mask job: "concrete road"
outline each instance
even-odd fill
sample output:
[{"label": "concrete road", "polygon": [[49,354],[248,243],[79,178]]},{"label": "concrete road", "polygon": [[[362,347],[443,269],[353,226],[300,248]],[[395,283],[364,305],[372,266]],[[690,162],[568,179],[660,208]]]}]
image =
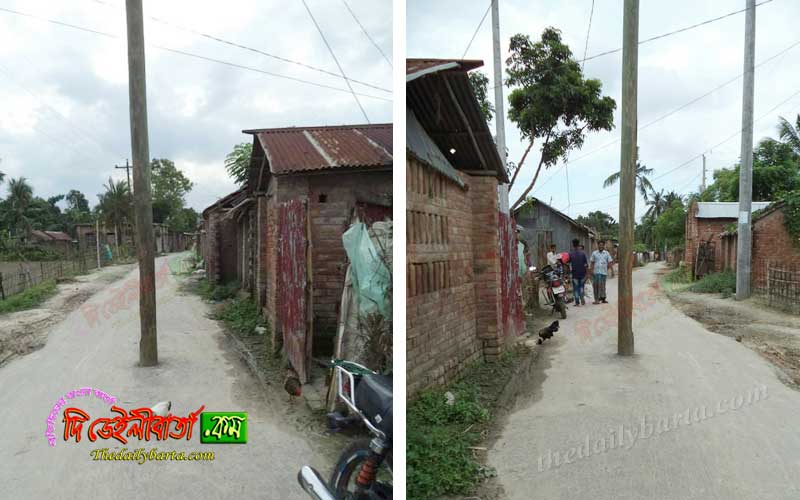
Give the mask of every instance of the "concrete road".
[{"label": "concrete road", "polygon": [[[0,439],[0,498],[18,499],[61,498],[102,498],[305,499],[296,481],[297,470],[308,462],[327,472],[331,465],[311,436],[306,437],[288,422],[280,409],[286,401],[268,401],[243,364],[225,348],[226,339],[216,322],[207,318],[208,308],[197,296],[181,291],[176,276],[165,272],[157,280],[159,367],[138,368],[138,304],[135,300],[126,308],[115,302],[119,290],[138,283],[138,269],[91,297],[85,305],[51,328],[45,347],[0,368],[0,417],[6,429]],[[84,425],[82,441],[64,441],[61,413],[56,420],[56,445],[51,448],[45,435],[48,416],[56,402],[69,392],[84,387],[97,388],[117,398],[117,404],[127,410],[151,406],[158,401],[173,400],[172,413],[183,417],[205,405],[206,411],[246,411],[249,417],[248,442],[243,445],[200,444],[200,423],[195,424],[192,440],[142,441],[131,437],[126,446],[113,439],[90,442],[87,437],[88,426],[96,417],[111,417],[110,405],[95,396],[73,398],[66,402],[87,412],[92,419]],[[214,461],[121,462],[93,460],[90,451],[103,448],[122,449],[155,448],[161,451],[215,451]],[[94,304],[103,311],[95,322],[85,312]],[[157,258],[156,269],[163,269],[167,257]]]},{"label": "concrete road", "polygon": [[625,358],[616,355],[616,279],[608,282],[609,304],[570,308],[557,336],[544,344],[529,396],[518,402],[489,454],[489,463],[498,470],[498,478],[508,499],[760,499],[800,499],[800,394],[780,382],[773,366],[754,352],[730,338],[710,332],[672,307],[661,291],[653,288],[659,264],[652,264],[633,273],[638,309],[635,318],[636,356]]}]

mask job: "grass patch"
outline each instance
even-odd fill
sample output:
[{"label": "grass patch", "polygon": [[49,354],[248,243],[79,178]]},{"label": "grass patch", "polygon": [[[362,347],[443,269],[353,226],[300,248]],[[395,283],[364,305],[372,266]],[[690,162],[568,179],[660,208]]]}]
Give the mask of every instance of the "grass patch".
[{"label": "grass patch", "polygon": [[[470,447],[475,446],[482,440],[496,406],[497,401],[522,351],[513,349],[503,355],[499,361],[492,363],[477,363],[467,368],[460,380],[445,388],[423,391],[407,408],[407,495],[410,500],[426,500],[445,495],[468,495],[473,493],[482,480],[493,474],[476,459]],[[448,405],[446,391],[454,395],[454,402]]]},{"label": "grass patch", "polygon": [[204,299],[214,301],[223,301],[235,297],[240,289],[240,285],[238,281],[233,281],[225,284],[217,285],[210,282],[207,278],[203,278],[197,285],[197,291]]},{"label": "grass patch", "polygon": [[686,284],[690,283],[690,278],[687,270],[684,266],[680,266],[665,274],[663,280],[666,282],[672,284]]},{"label": "grass patch", "polygon": [[49,280],[33,286],[20,293],[14,295],[4,300],[0,300],[0,314],[6,314],[36,307],[52,296],[56,293],[56,284],[55,280]]},{"label": "grass patch", "polygon": [[255,334],[255,328],[259,326],[265,326],[265,322],[261,316],[258,306],[250,299],[239,298],[241,299],[234,299],[224,305],[216,315],[216,319],[222,320],[233,332],[239,335],[246,336]]},{"label": "grass patch", "polygon": [[736,274],[730,271],[723,271],[725,272],[713,273],[705,276],[701,279],[695,282],[688,287],[688,291],[699,293],[722,293],[728,296],[736,290]]}]

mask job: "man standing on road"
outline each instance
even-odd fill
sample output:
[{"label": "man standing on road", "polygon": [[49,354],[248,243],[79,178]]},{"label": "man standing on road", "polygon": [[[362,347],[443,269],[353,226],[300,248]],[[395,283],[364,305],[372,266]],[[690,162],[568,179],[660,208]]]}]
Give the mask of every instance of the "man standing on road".
[{"label": "man standing on road", "polygon": [[580,248],[580,243],[578,239],[572,239],[573,250],[570,254],[570,259],[572,274],[573,293],[575,306],[585,305],[584,290],[587,268],[589,267],[587,258],[585,254]]},{"label": "man standing on road", "polygon": [[591,264],[590,272],[593,274],[593,285],[594,299],[593,304],[603,303],[607,303],[606,296],[606,280],[609,266],[613,264],[613,260],[609,252],[605,250],[605,241],[601,239],[598,243],[598,249],[593,252],[590,260]]}]

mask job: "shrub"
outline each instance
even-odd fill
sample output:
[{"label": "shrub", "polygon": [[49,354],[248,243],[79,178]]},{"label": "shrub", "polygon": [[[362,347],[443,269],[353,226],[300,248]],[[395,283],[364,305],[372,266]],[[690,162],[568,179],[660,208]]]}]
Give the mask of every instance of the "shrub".
[{"label": "shrub", "polygon": [[241,287],[238,281],[234,281],[219,285],[211,283],[207,278],[203,278],[198,285],[198,292],[204,299],[214,301],[223,301],[235,297]]},{"label": "shrub", "polygon": [[736,289],[736,274],[730,271],[723,271],[725,272],[714,273],[705,276],[688,287],[689,291],[700,293],[721,293]]},{"label": "shrub", "polygon": [[664,281],[668,283],[675,284],[679,284],[690,283],[690,278],[688,272],[688,270],[682,265],[669,272],[664,276]]},{"label": "shrub", "polygon": [[235,299],[224,305],[221,310],[217,315],[217,319],[224,321],[229,328],[235,333],[242,335],[254,335],[256,326],[265,326],[265,322],[261,316],[258,306],[250,299]]},{"label": "shrub", "polygon": [[49,280],[33,286],[20,293],[11,296],[4,300],[0,300],[0,314],[6,314],[22,310],[30,309],[36,307],[55,294],[57,290],[55,280]]}]

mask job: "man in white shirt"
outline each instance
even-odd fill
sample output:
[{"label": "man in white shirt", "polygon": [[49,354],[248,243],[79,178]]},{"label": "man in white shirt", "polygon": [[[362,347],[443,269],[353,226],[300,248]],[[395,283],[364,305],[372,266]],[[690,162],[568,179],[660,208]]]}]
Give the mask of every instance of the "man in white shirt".
[{"label": "man in white shirt", "polygon": [[555,267],[560,254],[556,253],[556,245],[551,243],[550,247],[550,251],[546,254],[547,261],[550,266]]},{"label": "man in white shirt", "polygon": [[594,300],[593,304],[603,303],[607,303],[606,296],[606,282],[609,266],[613,264],[613,260],[609,252],[605,248],[605,240],[598,241],[598,249],[593,252],[590,259],[590,272],[593,276],[592,283],[594,295]]}]

